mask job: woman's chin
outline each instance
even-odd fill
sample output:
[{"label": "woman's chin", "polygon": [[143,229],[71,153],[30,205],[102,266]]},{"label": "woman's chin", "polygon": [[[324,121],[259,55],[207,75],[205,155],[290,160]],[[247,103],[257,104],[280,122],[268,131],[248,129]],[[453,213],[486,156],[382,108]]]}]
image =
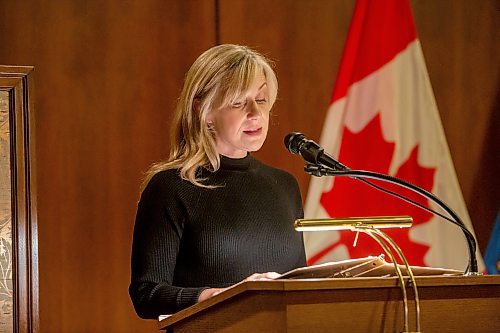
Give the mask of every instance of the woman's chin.
[{"label": "woman's chin", "polygon": [[260,142],[262,143],[255,143],[248,145],[247,146],[245,150],[247,150],[249,152],[255,152],[261,149],[262,147],[264,142]]}]

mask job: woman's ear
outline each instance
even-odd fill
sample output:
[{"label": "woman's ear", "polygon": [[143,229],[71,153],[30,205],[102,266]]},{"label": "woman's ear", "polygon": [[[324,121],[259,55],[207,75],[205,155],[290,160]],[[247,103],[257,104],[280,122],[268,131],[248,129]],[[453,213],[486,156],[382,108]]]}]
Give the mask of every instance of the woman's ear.
[{"label": "woman's ear", "polygon": [[201,103],[200,99],[199,98],[195,98],[193,101],[193,105],[192,106],[194,111],[198,112],[200,111]]},{"label": "woman's ear", "polygon": [[214,113],[210,112],[206,115],[206,124],[209,131],[215,131],[214,124],[213,114]]}]

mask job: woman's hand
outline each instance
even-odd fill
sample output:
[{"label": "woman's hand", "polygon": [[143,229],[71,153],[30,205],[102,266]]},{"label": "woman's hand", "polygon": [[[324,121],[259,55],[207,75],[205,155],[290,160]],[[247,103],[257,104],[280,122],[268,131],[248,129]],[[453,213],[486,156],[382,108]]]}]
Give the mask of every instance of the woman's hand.
[{"label": "woman's hand", "polygon": [[268,272],[266,273],[255,273],[243,280],[242,282],[249,281],[258,281],[273,280],[280,277],[280,274],[279,274],[275,272]]},{"label": "woman's hand", "polygon": [[[239,284],[243,282],[252,281],[260,281],[273,280],[282,276],[278,273],[274,272],[267,272],[265,273],[255,273],[241,281]],[[199,296],[198,301],[199,302],[206,300],[223,292],[232,287],[227,287],[229,288],[209,288],[202,291]]]},{"label": "woman's hand", "polygon": [[222,292],[228,288],[208,288],[210,289],[206,289],[201,292],[198,298],[198,302],[200,302],[208,299]]}]

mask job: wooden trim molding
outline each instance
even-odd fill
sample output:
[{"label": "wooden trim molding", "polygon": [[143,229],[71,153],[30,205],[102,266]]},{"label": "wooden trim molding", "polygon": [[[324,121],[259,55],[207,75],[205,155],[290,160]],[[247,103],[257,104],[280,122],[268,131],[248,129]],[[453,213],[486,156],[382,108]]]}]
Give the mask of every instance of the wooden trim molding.
[{"label": "wooden trim molding", "polygon": [[7,92],[8,100],[7,105],[9,117],[10,162],[11,198],[12,254],[12,277],[13,303],[12,307],[13,317],[12,331],[17,333],[32,332],[39,332],[39,303],[38,248],[36,196],[35,149],[33,95],[33,67],[19,66],[0,66],[0,92]]}]

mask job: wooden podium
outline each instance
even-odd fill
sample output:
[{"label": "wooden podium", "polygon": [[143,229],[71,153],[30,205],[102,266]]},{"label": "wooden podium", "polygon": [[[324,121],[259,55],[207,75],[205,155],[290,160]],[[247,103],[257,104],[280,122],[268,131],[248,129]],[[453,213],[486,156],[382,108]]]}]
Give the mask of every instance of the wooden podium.
[{"label": "wooden podium", "polygon": [[[282,332],[305,333],[338,332],[401,332],[403,325],[403,303],[398,278],[352,278],[301,280],[284,280],[245,282],[237,285],[210,299],[190,307],[160,321],[159,328],[171,333],[222,332]],[[421,332],[500,332],[500,275],[488,276],[446,276],[420,277],[416,278],[420,299],[421,318]],[[410,329],[415,330],[415,312],[412,288],[408,288]]]}]

